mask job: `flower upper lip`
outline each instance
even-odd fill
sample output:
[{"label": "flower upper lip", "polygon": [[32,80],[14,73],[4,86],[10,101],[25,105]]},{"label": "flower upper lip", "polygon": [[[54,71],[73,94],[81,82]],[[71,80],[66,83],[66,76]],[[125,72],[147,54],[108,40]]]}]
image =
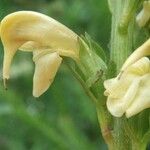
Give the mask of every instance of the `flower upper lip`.
[{"label": "flower upper lip", "polygon": [[[8,15],[1,21],[0,28],[0,32],[1,38],[4,48],[3,74],[4,84],[5,80],[9,78],[10,65],[17,50],[19,49],[23,51],[29,51],[33,52],[33,60],[35,63],[35,72],[33,81],[38,83],[33,83],[33,89],[40,89],[41,91],[37,90],[33,95],[38,96],[40,95],[50,86],[62,60],[61,56],[65,56],[70,57],[76,61],[80,60],[79,59],[79,48],[77,40],[78,35],[62,24],[46,15],[39,13],[31,11],[19,11]],[[43,82],[44,78],[42,78],[42,72],[47,73],[49,77],[46,77],[45,80],[49,80]],[[52,68],[51,72],[47,71],[50,66]],[[38,80],[42,80],[43,84],[45,82],[43,85],[39,83]],[[36,75],[40,75],[40,78],[36,77]],[[42,87],[37,87],[39,85]],[[55,66],[56,68],[52,67]]]}]

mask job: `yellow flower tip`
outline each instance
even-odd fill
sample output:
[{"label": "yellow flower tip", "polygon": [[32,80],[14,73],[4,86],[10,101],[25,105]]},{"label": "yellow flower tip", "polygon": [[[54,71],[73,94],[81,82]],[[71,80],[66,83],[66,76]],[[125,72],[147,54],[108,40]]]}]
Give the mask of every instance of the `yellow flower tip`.
[{"label": "yellow flower tip", "polygon": [[136,21],[139,26],[140,27],[141,27],[145,26],[148,21],[149,21],[150,17],[150,1],[144,1],[143,4],[143,8],[137,16],[136,19]]},{"label": "yellow flower tip", "polygon": [[[33,95],[34,97],[38,97],[44,93],[49,87],[52,83],[59,67],[62,61],[62,59],[58,54],[58,53],[54,52],[56,53],[50,53],[42,56],[35,61],[35,71],[33,79]],[[37,52],[34,52],[34,55],[36,55],[35,53]]]},{"label": "yellow flower tip", "polygon": [[117,77],[112,79],[107,80],[104,82],[104,86],[107,90],[103,93],[107,96],[108,96],[107,101],[107,107],[109,111],[112,115],[116,117],[121,117],[124,113],[128,119],[129,118],[137,114],[147,108],[150,108],[150,91],[149,93],[150,85],[150,60],[146,57],[144,57],[139,60],[127,68],[120,79],[118,81]]}]

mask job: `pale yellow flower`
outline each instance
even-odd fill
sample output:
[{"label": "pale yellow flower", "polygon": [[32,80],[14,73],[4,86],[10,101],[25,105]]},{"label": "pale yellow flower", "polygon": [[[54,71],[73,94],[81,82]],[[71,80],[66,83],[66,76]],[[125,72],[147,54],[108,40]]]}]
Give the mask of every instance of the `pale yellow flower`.
[{"label": "pale yellow flower", "polygon": [[107,107],[110,112],[113,116],[120,117],[124,114],[129,118],[130,117],[137,114],[138,113],[147,108],[150,108],[150,91],[149,93],[150,85],[150,62],[148,58],[144,57],[132,65],[128,67],[128,68],[122,75],[120,79],[116,78],[118,77],[112,79],[106,80],[104,83],[106,90],[104,94],[107,96],[108,96],[107,103]]},{"label": "pale yellow flower", "polygon": [[110,79],[105,81],[104,84],[106,90],[104,93],[107,97],[108,95],[107,102],[107,107],[110,112],[113,116],[120,117],[125,113],[126,117],[130,117],[136,114],[145,109],[150,107],[150,91],[149,93],[150,87],[150,60],[146,57],[143,56],[149,56],[150,54],[150,39],[148,39],[145,43],[136,49],[128,58],[123,65],[119,74],[116,78]]},{"label": "pale yellow flower", "polygon": [[46,91],[51,84],[54,79],[56,73],[61,63],[62,59],[60,56],[65,56],[73,58],[76,62],[79,58],[79,51],[77,39],[78,36],[72,31],[65,26],[53,19],[45,15],[36,12],[30,11],[20,11],[8,15],[1,21],[0,28],[0,34],[4,49],[3,75],[3,79],[9,79],[10,66],[13,58],[15,54],[18,49],[25,51],[29,51],[33,52],[33,60],[35,63],[35,71],[33,79],[33,94],[36,98]]},{"label": "pale yellow flower", "polygon": [[125,70],[120,79],[118,79],[118,77],[104,81],[104,85],[106,89],[107,90],[103,93],[108,96],[107,103],[107,107],[110,112],[113,116],[120,117],[125,113],[126,117],[130,117],[137,114],[143,110],[147,108],[150,108],[150,60],[146,57],[144,57],[139,60],[138,61],[131,65]]},{"label": "pale yellow flower", "polygon": [[[104,83],[106,90],[104,93],[105,96],[108,96],[107,101],[107,107],[110,112],[113,116],[120,117],[125,113],[126,117],[130,117],[137,114],[138,113],[147,108],[150,108],[150,60],[143,56],[149,56],[150,54],[150,39],[148,39],[145,43],[136,49],[129,57],[125,62],[122,67],[118,76],[115,78],[107,80]],[[145,1],[143,5],[143,9],[137,17],[137,21],[139,25],[140,26],[144,26],[146,23],[150,18],[150,1]]]}]

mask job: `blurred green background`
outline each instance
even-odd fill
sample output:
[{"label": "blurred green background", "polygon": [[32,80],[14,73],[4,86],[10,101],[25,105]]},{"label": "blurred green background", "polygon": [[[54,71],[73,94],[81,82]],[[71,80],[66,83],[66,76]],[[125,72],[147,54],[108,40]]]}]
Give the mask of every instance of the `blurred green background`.
[{"label": "blurred green background", "polygon": [[[81,86],[73,76],[66,66],[62,64],[56,77],[54,82],[47,92],[37,99],[32,96],[32,82],[34,66],[31,53],[19,52],[16,54],[11,70],[11,79],[8,84],[8,90],[4,91],[2,80],[2,70],[3,48],[1,43],[0,45],[0,73],[1,77],[0,90],[0,150],[78,150],[105,150],[107,148],[101,136],[96,113],[95,107],[91,100],[86,96]],[[67,26],[80,35],[86,32],[106,49],[108,50],[110,33],[110,15],[106,0],[0,0],[0,20],[6,15],[12,12],[20,10],[34,10],[48,15],[59,21]]]}]

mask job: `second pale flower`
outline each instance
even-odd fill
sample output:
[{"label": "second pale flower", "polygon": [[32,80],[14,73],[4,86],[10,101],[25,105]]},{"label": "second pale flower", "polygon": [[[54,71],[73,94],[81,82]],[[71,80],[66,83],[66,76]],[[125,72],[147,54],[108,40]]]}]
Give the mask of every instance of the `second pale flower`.
[{"label": "second pale flower", "polygon": [[104,81],[104,85],[106,89],[106,90],[104,94],[107,96],[108,96],[107,101],[107,107],[110,112],[113,116],[120,117],[124,114],[127,116],[125,117],[130,117],[137,114],[138,113],[147,108],[150,108],[150,61],[148,58],[144,57],[143,58],[133,64],[126,69],[122,75],[120,79],[118,79],[118,77]]}]

